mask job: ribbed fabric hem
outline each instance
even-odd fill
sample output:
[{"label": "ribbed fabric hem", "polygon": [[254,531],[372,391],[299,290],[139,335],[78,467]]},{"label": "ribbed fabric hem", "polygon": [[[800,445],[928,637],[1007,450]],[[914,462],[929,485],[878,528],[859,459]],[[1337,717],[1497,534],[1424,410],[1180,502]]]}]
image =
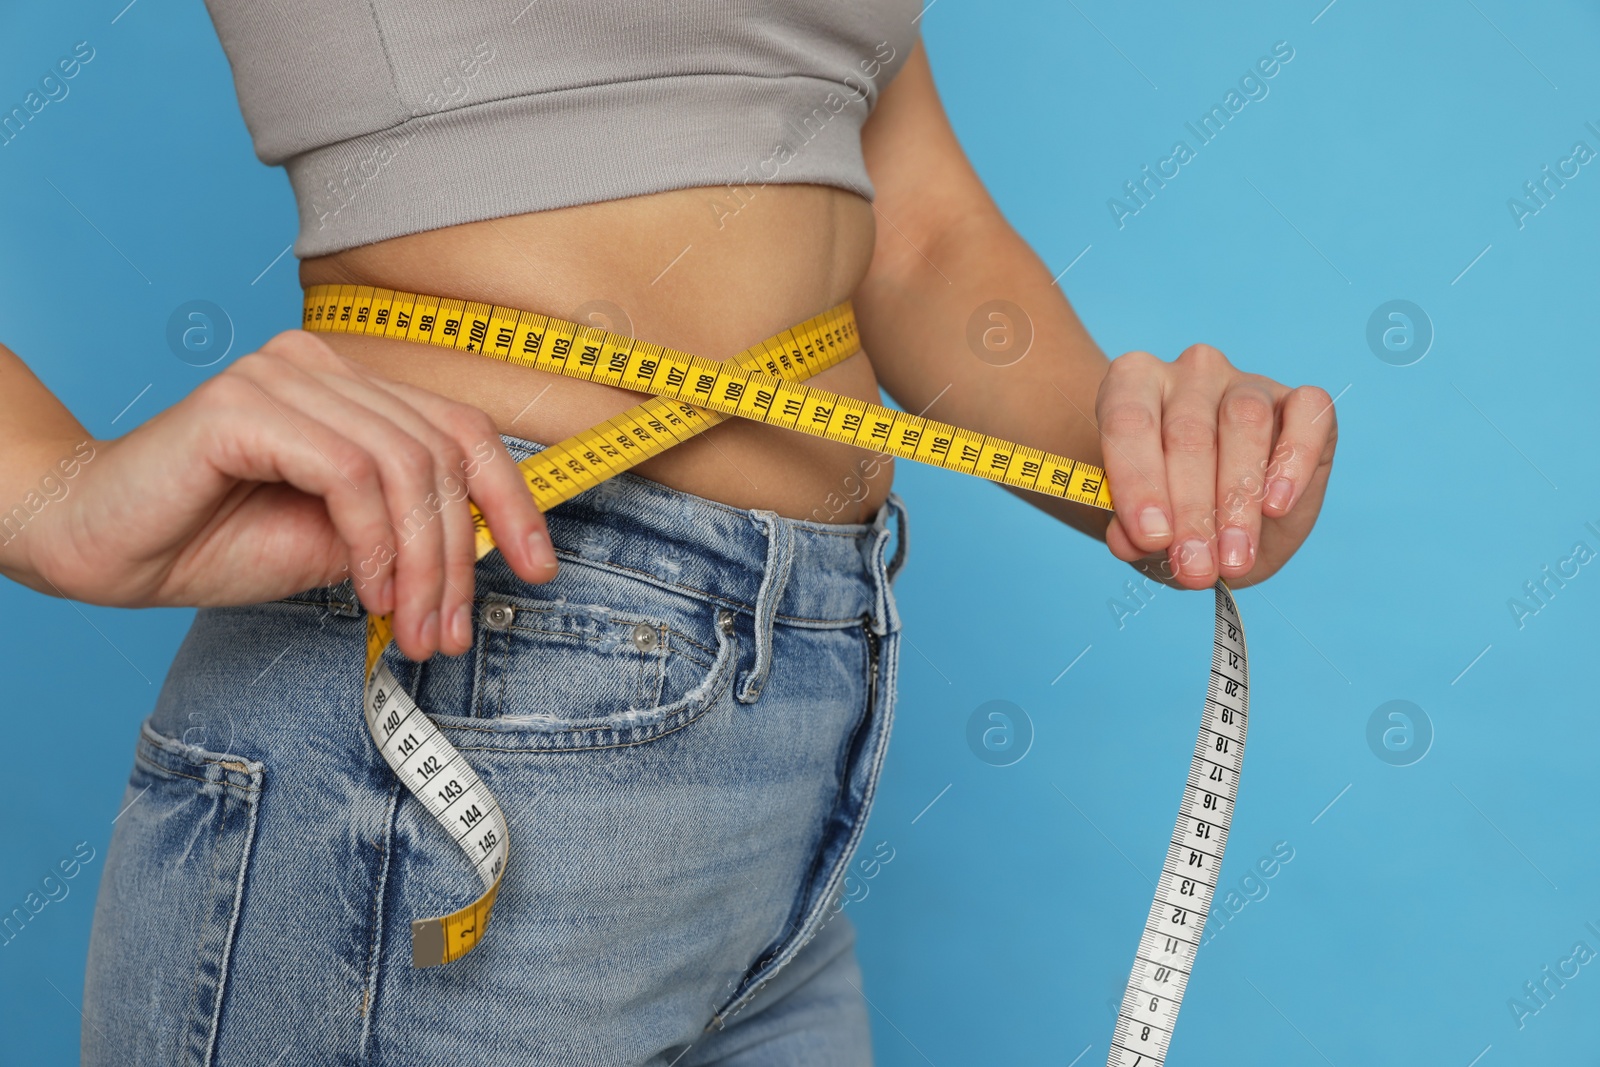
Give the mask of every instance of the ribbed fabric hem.
[{"label": "ribbed fabric hem", "polygon": [[872,198],[858,136],[869,105],[833,81],[805,76],[693,75],[598,85],[489,102],[413,118],[393,128],[319,148],[285,162],[299,207],[301,226],[294,252],[306,258],[445,226],[675,189],[733,184],[808,183],[835,186]]}]

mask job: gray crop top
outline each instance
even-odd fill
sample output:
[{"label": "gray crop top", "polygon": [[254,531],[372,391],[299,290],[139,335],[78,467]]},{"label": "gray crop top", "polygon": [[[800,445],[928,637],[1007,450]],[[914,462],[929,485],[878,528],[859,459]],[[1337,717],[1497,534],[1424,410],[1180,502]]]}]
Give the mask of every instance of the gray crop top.
[{"label": "gray crop top", "polygon": [[839,186],[872,197],[858,136],[865,118],[916,42],[919,0],[257,0],[205,0],[232,67],[242,113],[262,162],[285,165],[300,209],[296,255],[309,257],[443,226],[686,187],[801,182]]}]

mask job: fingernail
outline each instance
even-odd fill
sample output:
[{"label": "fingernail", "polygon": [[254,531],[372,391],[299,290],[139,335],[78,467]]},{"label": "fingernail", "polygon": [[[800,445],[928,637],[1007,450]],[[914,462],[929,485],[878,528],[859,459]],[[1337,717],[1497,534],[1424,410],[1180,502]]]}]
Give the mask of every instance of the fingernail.
[{"label": "fingernail", "polygon": [[440,615],[436,610],[429,613],[423,622],[420,634],[421,642],[426,648],[438,648]]},{"label": "fingernail", "polygon": [[451,624],[452,642],[458,646],[470,646],[472,637],[471,632],[471,605],[467,603],[461,603],[453,612]]},{"label": "fingernail", "polygon": [[378,601],[381,613],[391,612],[394,606],[393,601],[393,576],[385,577],[378,595]]},{"label": "fingernail", "polygon": [[1268,488],[1265,500],[1265,506],[1277,511],[1281,511],[1287,508],[1293,495],[1293,484],[1288,479],[1279,478],[1272,481]]},{"label": "fingernail", "polygon": [[1139,523],[1141,531],[1146,537],[1153,539],[1162,539],[1170,536],[1171,530],[1167,517],[1162,509],[1154,505],[1146,507],[1140,514]]},{"label": "fingernail", "polygon": [[531,557],[536,564],[548,570],[553,570],[558,566],[553,547],[546,531],[542,529],[537,529],[530,532],[527,538]]},{"label": "fingernail", "polygon": [[1180,547],[1179,560],[1179,568],[1182,572],[1195,576],[1206,576],[1211,572],[1213,563],[1211,549],[1208,541],[1192,539],[1184,542]]},{"label": "fingernail", "polygon": [[1219,546],[1223,567],[1236,568],[1247,565],[1251,552],[1250,538],[1245,530],[1239,527],[1230,526],[1224,528],[1219,535]]}]

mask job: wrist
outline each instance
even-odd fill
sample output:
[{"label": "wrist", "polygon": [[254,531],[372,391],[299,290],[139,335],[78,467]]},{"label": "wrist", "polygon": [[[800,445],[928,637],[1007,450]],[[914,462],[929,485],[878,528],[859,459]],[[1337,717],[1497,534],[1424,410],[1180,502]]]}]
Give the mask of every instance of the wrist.
[{"label": "wrist", "polygon": [[50,595],[71,596],[73,540],[67,532],[71,509],[76,506],[86,470],[103,452],[106,443],[85,435],[38,444],[32,451],[33,460],[13,467],[8,496],[0,499],[0,573],[36,590]]}]

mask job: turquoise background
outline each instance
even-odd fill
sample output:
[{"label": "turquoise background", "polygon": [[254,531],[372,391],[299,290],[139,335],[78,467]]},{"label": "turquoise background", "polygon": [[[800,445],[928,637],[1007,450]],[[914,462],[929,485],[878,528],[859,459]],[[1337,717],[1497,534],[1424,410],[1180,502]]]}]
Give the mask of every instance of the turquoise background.
[{"label": "turquoise background", "polygon": [[[1268,586],[1239,593],[1253,654],[1253,732],[1223,882],[1235,885],[1276,846],[1294,851],[1202,952],[1170,1058],[1174,1064],[1496,1065],[1593,1062],[1600,1039],[1600,964],[1585,965],[1542,1003],[1523,991],[1582,942],[1600,952],[1600,854],[1595,847],[1595,629],[1600,583],[1585,567],[1519,621],[1507,603],[1584,544],[1600,551],[1595,409],[1600,162],[1586,165],[1520,226],[1506,203],[1581,140],[1600,151],[1599,10],[1567,2],[1129,4],[937,1],[921,21],[938,82],[962,141],[1008,216],[1053,270],[1103,348],[1174,354],[1203,340],[1246,367],[1336,393],[1343,441],[1324,518],[1302,554]],[[1142,607],[1123,588],[1130,573],[1095,546],[991,487],[904,464],[899,483],[913,510],[912,558],[900,584],[906,631],[897,731],[863,856],[886,841],[893,861],[858,870],[851,901],[883,1065],[1101,1063],[1178,801],[1202,701],[1211,597],[1161,590]],[[165,340],[167,316],[185,300],[214,300],[236,325],[233,358],[295,321],[294,209],[285,177],[254,160],[223,56],[200,3],[0,4],[0,111],[9,110],[82,39],[96,55],[0,155],[0,333],[99,436],[119,434],[182,397],[209,373],[174,359]],[[17,905],[80,840],[98,856],[0,955],[0,1004],[10,1063],[72,1064],[93,892],[138,730],[190,614],[101,610],[5,586],[0,591],[10,753],[0,841],[0,912]],[[1106,203],[1177,140],[1280,40],[1295,56],[1120,229]],[[981,761],[967,742],[968,717],[989,700],[1014,701],[1028,718],[1032,747],[1009,767]],[[1421,361],[1396,367],[1368,347],[1368,317],[1396,298],[1423,308],[1435,336]],[[1412,701],[1431,725],[1431,748],[1397,753],[1368,745],[1368,720],[1389,700]]]}]

